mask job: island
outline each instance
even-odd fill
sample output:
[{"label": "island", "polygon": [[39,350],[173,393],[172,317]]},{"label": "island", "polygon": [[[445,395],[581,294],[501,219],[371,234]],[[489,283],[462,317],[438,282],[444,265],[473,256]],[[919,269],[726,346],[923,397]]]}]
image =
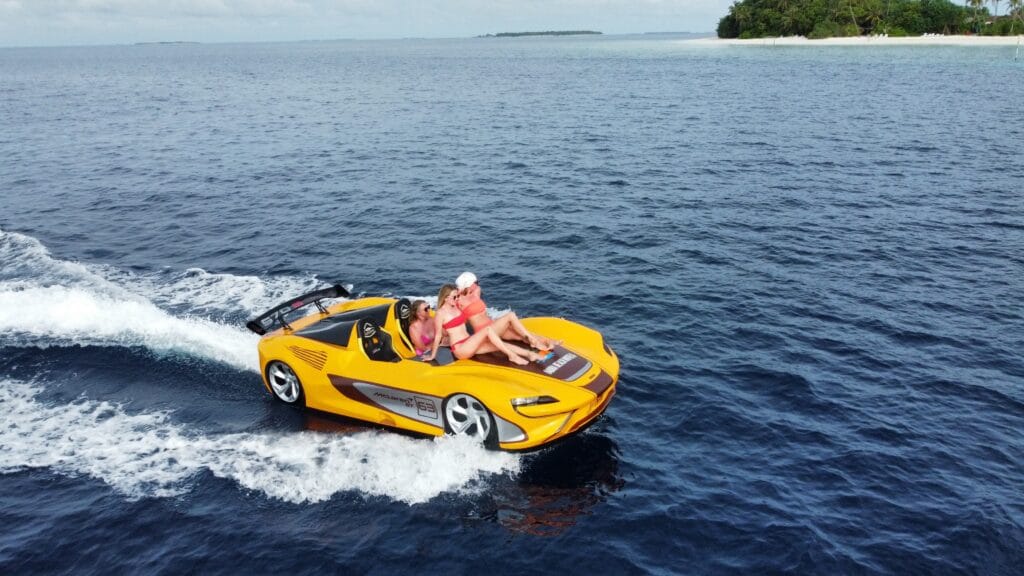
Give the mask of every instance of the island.
[{"label": "island", "polygon": [[559,36],[582,35],[601,35],[603,32],[584,30],[573,30],[569,31],[545,31],[523,32],[505,32],[494,34],[488,34],[477,36],[478,38],[499,37],[512,37],[535,36]]},{"label": "island", "polygon": [[817,39],[836,37],[871,36],[902,37],[935,34],[967,34],[991,36],[1006,36],[1024,33],[1024,12],[1021,0],[1007,0],[1008,7],[1002,17],[990,13],[983,0],[966,0],[963,5],[955,4],[949,0],[739,0],[731,6],[728,13],[718,22],[717,37],[746,39],[795,36]]}]

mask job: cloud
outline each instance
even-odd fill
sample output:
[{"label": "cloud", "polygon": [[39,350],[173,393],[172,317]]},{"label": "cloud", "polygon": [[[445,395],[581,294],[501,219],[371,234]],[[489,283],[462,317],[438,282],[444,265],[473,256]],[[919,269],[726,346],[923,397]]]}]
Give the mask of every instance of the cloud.
[{"label": "cloud", "polygon": [[56,45],[125,43],[174,39],[213,42],[304,40],[342,38],[465,37],[488,33],[529,30],[590,29],[612,34],[657,31],[711,31],[733,0],[0,0],[0,43],[11,45]]},{"label": "cloud", "polygon": [[6,14],[9,16],[22,11],[22,6],[20,0],[0,0],[0,14]]},{"label": "cloud", "polygon": [[600,17],[601,13],[632,13],[638,16],[672,14],[679,15],[705,11],[709,6],[721,11],[730,4],[727,0],[526,0],[507,1],[457,0],[170,0],[34,0],[30,2],[19,0],[0,0],[0,7],[12,11],[21,11],[43,18],[110,16],[161,18],[201,17],[238,18],[283,17],[287,18],[376,13],[391,14],[423,12],[456,16],[463,14],[490,14],[498,17],[516,15],[534,15],[572,13],[583,19],[589,13]]},{"label": "cloud", "polygon": [[87,18],[95,16],[109,17],[114,16],[128,18],[136,17],[149,18],[220,18],[289,17],[313,14],[313,3],[308,0],[37,0],[27,3],[20,3],[22,9],[39,18]]}]

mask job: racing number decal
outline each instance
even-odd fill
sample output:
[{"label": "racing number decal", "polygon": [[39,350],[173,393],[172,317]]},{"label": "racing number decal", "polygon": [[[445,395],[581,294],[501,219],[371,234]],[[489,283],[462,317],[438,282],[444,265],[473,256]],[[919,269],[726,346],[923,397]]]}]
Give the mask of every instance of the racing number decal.
[{"label": "racing number decal", "polygon": [[363,381],[358,381],[334,375],[328,375],[333,386],[346,397],[354,401],[371,406],[414,420],[427,424],[440,427],[440,414],[441,398],[427,395],[419,395],[403,390]]},{"label": "racing number decal", "polygon": [[416,408],[419,415],[435,420],[438,419],[437,409],[433,401],[419,396],[415,396]]}]

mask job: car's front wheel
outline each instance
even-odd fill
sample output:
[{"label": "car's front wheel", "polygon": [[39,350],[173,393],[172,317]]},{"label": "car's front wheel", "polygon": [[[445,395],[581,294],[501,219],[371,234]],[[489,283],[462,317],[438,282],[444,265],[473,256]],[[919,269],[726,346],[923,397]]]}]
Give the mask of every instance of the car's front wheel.
[{"label": "car's front wheel", "polygon": [[469,436],[479,441],[489,448],[497,448],[497,429],[493,416],[483,403],[469,395],[459,393],[446,398],[443,409],[445,429],[446,433],[462,436]]},{"label": "car's front wheel", "polygon": [[290,405],[304,406],[304,392],[300,380],[292,368],[282,361],[272,361],[267,365],[266,376],[273,396],[278,400]]}]

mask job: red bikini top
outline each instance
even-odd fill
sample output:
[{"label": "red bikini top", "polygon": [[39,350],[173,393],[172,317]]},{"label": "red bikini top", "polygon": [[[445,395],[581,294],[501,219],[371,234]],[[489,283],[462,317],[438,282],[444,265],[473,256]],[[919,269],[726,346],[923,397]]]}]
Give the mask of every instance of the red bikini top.
[{"label": "red bikini top", "polygon": [[443,324],[443,329],[447,330],[457,326],[462,325],[466,323],[467,319],[465,312],[461,312],[459,315],[453,318],[447,322]]}]

